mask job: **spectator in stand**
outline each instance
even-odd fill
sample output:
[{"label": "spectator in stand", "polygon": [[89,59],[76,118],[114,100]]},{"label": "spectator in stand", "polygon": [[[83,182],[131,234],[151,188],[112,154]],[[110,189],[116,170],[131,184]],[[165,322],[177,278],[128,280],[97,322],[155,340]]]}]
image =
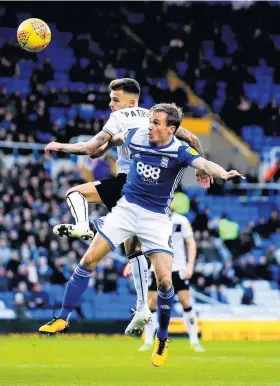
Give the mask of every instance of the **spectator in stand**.
[{"label": "spectator in stand", "polygon": [[48,308],[49,308],[49,297],[47,293],[46,292],[42,290],[42,287],[40,283],[35,283],[32,288],[28,295],[27,300],[27,305],[29,309]]},{"label": "spectator in stand", "polygon": [[192,225],[193,228],[195,233],[197,232],[198,237],[201,234],[206,231],[208,232],[209,213],[209,209],[207,208],[202,212],[198,213]]},{"label": "spectator in stand", "polygon": [[6,272],[4,267],[0,265],[0,291],[8,291],[8,280]]},{"label": "spectator in stand", "polygon": [[266,240],[269,236],[269,231],[267,226],[266,221],[264,217],[261,217],[258,224],[257,224],[253,226],[252,231],[257,233],[264,238],[266,238]]},{"label": "spectator in stand", "polygon": [[254,305],[254,293],[253,286],[252,282],[247,282],[243,287],[243,295],[241,300],[241,304],[244,305]]},{"label": "spectator in stand", "polygon": [[29,315],[27,311],[27,299],[28,295],[27,286],[25,282],[19,282],[19,283],[14,295],[14,310],[16,313],[18,319],[25,319],[29,318]]},{"label": "spectator in stand", "polygon": [[258,263],[257,264],[255,270],[256,268],[256,275],[258,279],[267,280],[271,280],[271,274],[269,270],[269,265],[266,256],[261,256]]},{"label": "spectator in stand", "polygon": [[280,218],[279,213],[277,210],[273,210],[267,223],[266,222],[267,230],[269,235],[272,233],[280,232]]},{"label": "spectator in stand", "polygon": [[117,288],[116,283],[116,282],[118,275],[116,270],[114,266],[114,262],[113,259],[108,256],[104,261],[104,277],[103,282],[104,280],[103,292],[115,292]]},{"label": "spectator in stand", "polygon": [[229,302],[226,295],[226,287],[222,285],[218,286],[218,287],[215,285],[211,285],[209,288],[209,294],[210,298],[211,298],[218,301],[219,302],[225,304],[229,304]]}]

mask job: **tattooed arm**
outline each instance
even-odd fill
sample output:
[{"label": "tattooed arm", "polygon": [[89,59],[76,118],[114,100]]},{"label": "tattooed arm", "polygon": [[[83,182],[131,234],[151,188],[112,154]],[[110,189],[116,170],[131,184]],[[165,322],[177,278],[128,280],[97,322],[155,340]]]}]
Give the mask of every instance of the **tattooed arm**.
[{"label": "tattooed arm", "polygon": [[[177,130],[175,136],[176,134],[176,137],[190,144],[190,146],[196,150],[203,158],[204,156],[204,152],[197,136],[193,134],[189,131],[180,126]],[[202,188],[206,189],[210,188],[210,184],[214,182],[213,177],[206,174],[205,172],[196,170],[195,174],[197,180],[200,184]]]},{"label": "tattooed arm", "polygon": [[86,155],[91,155],[97,153],[99,149],[111,139],[111,135],[105,131],[101,130],[103,131],[100,132],[87,142],[80,142],[72,144],[68,144],[56,142],[51,142],[45,147],[45,151],[48,153],[51,151],[69,153],[69,154]]},{"label": "tattooed arm", "polygon": [[180,126],[177,130],[175,135],[176,135],[177,138],[186,142],[192,147],[203,157],[204,157],[204,152],[201,145],[199,140],[197,136],[193,134],[189,131]]}]

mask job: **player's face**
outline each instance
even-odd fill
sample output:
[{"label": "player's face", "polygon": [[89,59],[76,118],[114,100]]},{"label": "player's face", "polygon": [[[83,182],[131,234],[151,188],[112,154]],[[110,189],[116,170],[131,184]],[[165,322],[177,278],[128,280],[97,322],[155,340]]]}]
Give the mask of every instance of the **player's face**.
[{"label": "player's face", "polygon": [[155,112],[150,115],[150,123],[148,136],[151,143],[160,146],[167,144],[170,142],[171,138],[175,131],[175,126],[167,126],[167,114],[164,112]]},{"label": "player's face", "polygon": [[123,90],[118,90],[114,91],[111,91],[110,96],[110,101],[109,105],[111,109],[113,112],[122,109],[136,106],[136,102],[132,95],[127,93],[123,92]]}]

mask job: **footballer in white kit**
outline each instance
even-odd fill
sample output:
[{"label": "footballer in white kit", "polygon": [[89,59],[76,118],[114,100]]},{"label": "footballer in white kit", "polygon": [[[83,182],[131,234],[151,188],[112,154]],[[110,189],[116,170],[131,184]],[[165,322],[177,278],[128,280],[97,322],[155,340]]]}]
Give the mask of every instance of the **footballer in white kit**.
[{"label": "footballer in white kit", "polygon": [[[172,212],[171,221],[172,221],[173,229],[172,242],[174,255],[172,263],[172,280],[174,288],[174,293],[178,295],[179,300],[183,308],[183,318],[189,335],[191,348],[196,352],[204,352],[205,350],[199,342],[198,333],[197,318],[195,313],[192,308],[190,301],[189,282],[188,278],[191,278],[193,273],[196,256],[196,243],[193,235],[193,231],[188,219],[184,216],[175,212]],[[153,342],[155,333],[158,326],[157,319],[157,309],[156,296],[157,286],[156,279],[153,267],[151,266],[149,282],[149,307],[152,313],[152,323],[145,326],[145,342],[139,349],[139,351],[147,351],[152,349]]]}]

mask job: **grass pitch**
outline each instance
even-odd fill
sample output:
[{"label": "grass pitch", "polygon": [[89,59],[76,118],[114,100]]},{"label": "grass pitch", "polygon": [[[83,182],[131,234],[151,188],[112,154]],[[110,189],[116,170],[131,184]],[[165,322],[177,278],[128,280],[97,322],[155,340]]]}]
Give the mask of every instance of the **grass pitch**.
[{"label": "grass pitch", "polygon": [[1,336],[0,341],[0,386],[34,385],[38,386],[45,385],[60,386],[64,385],[93,386],[186,386],[237,386],[241,385],[264,386],[280,386],[280,342],[205,342],[206,353],[194,353],[190,351],[188,341],[183,338],[173,339],[169,351],[169,358],[164,367],[160,368],[154,368],[151,363],[151,352],[139,353],[137,350],[142,343],[142,340],[134,340],[129,338],[60,336],[56,337],[16,336]]}]

